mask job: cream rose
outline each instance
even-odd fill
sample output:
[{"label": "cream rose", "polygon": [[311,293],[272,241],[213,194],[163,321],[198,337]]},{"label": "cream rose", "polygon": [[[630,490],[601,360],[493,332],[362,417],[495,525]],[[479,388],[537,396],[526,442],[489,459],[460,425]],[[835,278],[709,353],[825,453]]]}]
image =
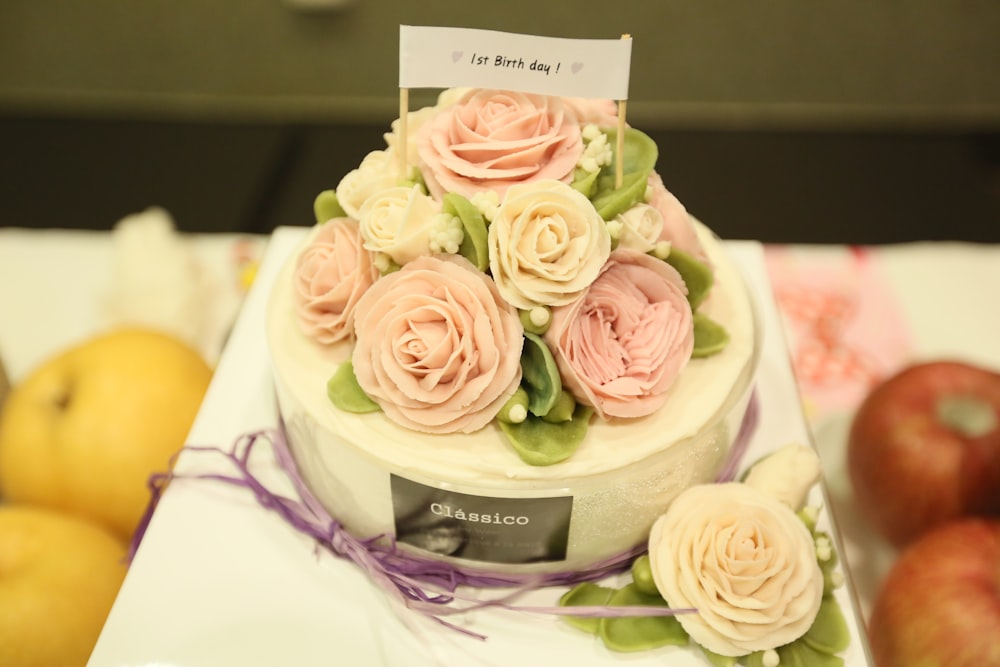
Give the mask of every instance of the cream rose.
[{"label": "cream rose", "polygon": [[618,226],[618,248],[628,248],[643,253],[652,251],[660,239],[663,227],[663,217],[657,208],[640,202],[617,216],[613,222]]},{"label": "cream rose", "polygon": [[650,174],[647,188],[649,204],[658,210],[662,218],[662,228],[659,240],[669,241],[672,247],[676,247],[711,267],[708,256],[701,243],[691,217],[681,202],[670,192],[665,187],[659,175],[654,172]]},{"label": "cream rose", "polygon": [[452,106],[442,110],[437,117],[422,126],[418,134],[418,147],[424,179],[431,194],[438,198],[447,192],[455,192],[471,199],[478,191],[495,190],[502,197],[510,185],[545,179],[571,181],[576,163],[583,150],[583,143],[576,115],[557,98],[523,93],[489,90],[471,90]]},{"label": "cream rose", "polygon": [[724,656],[741,656],[756,651],[777,648],[802,636],[811,626],[819,610],[823,589],[823,575],[818,565],[811,533],[791,509],[772,497],[742,483],[698,485],[683,491],[654,525],[648,542],[652,571],[658,590],[672,608],[695,608],[697,612],[675,616],[694,641],[709,650]]},{"label": "cream rose", "polygon": [[397,186],[401,180],[397,156],[393,150],[380,150],[368,153],[359,166],[345,175],[336,188],[336,193],[339,204],[350,217],[358,220],[360,208],[368,198],[379,191]]},{"label": "cream rose", "polygon": [[410,187],[398,186],[380,190],[367,198],[358,213],[361,234],[366,249],[388,255],[396,264],[403,265],[430,252],[431,239],[440,226],[440,204],[430,197],[422,193],[417,185]]},{"label": "cream rose", "polygon": [[520,356],[523,343],[523,329],[516,310],[504,303],[490,278],[460,256],[424,256],[377,281],[359,302],[356,311],[356,342],[352,359],[358,383],[392,421],[410,429],[431,433],[472,432],[488,424],[518,387],[521,377]]},{"label": "cream rose", "polygon": [[293,282],[297,316],[300,327],[306,335],[323,344],[329,344],[352,337],[354,332],[354,315],[357,302],[379,275],[373,264],[371,254],[362,247],[357,221],[346,218],[334,218],[320,226],[309,243],[296,260]]},{"label": "cream rose", "polygon": [[600,417],[637,417],[652,414],[666,402],[669,390],[689,360],[693,349],[693,317],[682,278],[674,268],[659,259],[633,251],[620,249],[613,252],[600,275],[580,299],[565,306],[553,308],[551,324],[544,337],[556,360],[564,386],[580,401],[591,406]]},{"label": "cream rose", "polygon": [[812,447],[798,444],[791,444],[780,449],[754,464],[750,469],[744,481],[747,485],[769,494],[796,511],[803,507],[811,488],[819,481],[821,474],[821,465],[818,455]]},{"label": "cream rose", "polygon": [[488,232],[488,243],[491,272],[501,293],[508,302],[519,308],[528,309],[538,305],[560,305],[572,302],[587,289],[599,273],[610,253],[611,240],[606,224],[585,195],[554,179],[511,187],[495,213]]}]

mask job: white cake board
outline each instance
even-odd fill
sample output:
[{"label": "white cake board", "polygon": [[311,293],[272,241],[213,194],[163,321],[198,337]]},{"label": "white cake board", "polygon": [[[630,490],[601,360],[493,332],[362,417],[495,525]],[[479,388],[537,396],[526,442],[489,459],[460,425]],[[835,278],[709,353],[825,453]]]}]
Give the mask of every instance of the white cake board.
[{"label": "white cake board", "polygon": [[[694,648],[667,648],[636,654],[618,654],[605,649],[598,639],[575,630],[553,617],[499,610],[475,612],[456,619],[489,638],[482,642],[420,619],[414,612],[402,611],[353,564],[316,549],[309,539],[257,504],[249,491],[214,482],[178,478],[164,494],[88,664],[92,667],[137,665],[270,667],[274,665],[464,666],[549,665],[570,664],[576,667],[605,667],[610,665],[704,667],[708,664]],[[277,426],[277,419],[264,325],[265,304],[278,269],[305,237],[305,228],[280,228],[274,233],[255,282],[238,319],[189,438],[189,444],[227,448],[240,435]],[[725,245],[745,274],[759,302],[766,335],[757,384],[761,406],[760,423],[746,458],[748,462],[790,442],[810,442],[759,243],[729,241]],[[856,601],[849,584],[837,591],[853,639],[843,656],[850,667],[871,665]],[[229,471],[221,457],[184,452],[177,467],[184,472]],[[266,450],[255,473],[280,485],[285,481]],[[546,589],[532,594],[523,604],[554,605],[563,589]],[[821,520],[836,538],[837,532],[827,511]],[[823,491],[817,488],[815,501],[823,502]]]}]

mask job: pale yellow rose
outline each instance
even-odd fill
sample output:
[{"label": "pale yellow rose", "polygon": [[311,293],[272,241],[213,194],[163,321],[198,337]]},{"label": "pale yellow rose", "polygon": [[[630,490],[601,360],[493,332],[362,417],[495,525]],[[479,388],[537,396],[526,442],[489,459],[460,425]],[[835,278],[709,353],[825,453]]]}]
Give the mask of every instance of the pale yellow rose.
[{"label": "pale yellow rose", "polygon": [[663,227],[663,218],[658,209],[644,203],[635,205],[618,215],[613,222],[617,228],[618,248],[627,248],[643,253],[647,253],[654,249],[659,240]]},{"label": "pale yellow rose", "polygon": [[491,272],[503,297],[517,308],[528,309],[538,305],[563,305],[573,301],[583,294],[598,275],[610,255],[611,241],[606,224],[587,197],[564,183],[554,180],[545,180],[527,184],[510,186],[489,227],[488,243]]},{"label": "pale yellow rose", "polygon": [[387,255],[397,264],[402,265],[431,252],[431,240],[440,227],[440,204],[420,190],[419,186],[406,187],[398,186],[381,190],[366,199],[357,214],[365,249]]},{"label": "pale yellow rose", "polygon": [[735,483],[697,485],[681,493],[654,525],[648,542],[652,572],[659,592],[671,607],[697,609],[695,613],[678,614],[676,618],[694,641],[709,650],[724,656],[739,656],[784,645],[801,637],[811,626],[819,610],[823,592],[823,576],[818,564],[812,534],[794,512],[780,501],[745,484]]},{"label": "pale yellow rose", "polygon": [[362,206],[369,197],[382,190],[397,186],[400,181],[398,160],[393,150],[371,151],[355,169],[347,173],[341,180],[336,189],[336,193],[339,204],[350,217],[357,220]]}]

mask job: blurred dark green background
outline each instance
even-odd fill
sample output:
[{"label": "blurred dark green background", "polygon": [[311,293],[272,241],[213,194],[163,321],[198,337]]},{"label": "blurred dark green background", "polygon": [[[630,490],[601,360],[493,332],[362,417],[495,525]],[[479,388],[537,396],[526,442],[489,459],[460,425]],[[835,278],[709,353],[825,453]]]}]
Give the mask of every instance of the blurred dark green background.
[{"label": "blurred dark green background", "polygon": [[[658,140],[663,179],[692,212],[726,237],[775,241],[873,243],[922,239],[1000,240],[1000,4],[993,0],[840,0],[681,0],[549,3],[515,0],[493,3],[437,1],[355,0],[333,11],[304,10],[291,0],[122,1],[6,0],[0,11],[0,225],[107,229],[123,216],[155,204],[166,207],[184,230],[266,232],[278,225],[310,224],[312,197],[333,185],[370,150],[382,147],[382,134],[397,113],[398,24],[466,26],[569,37],[634,36],[629,121]],[[411,107],[431,99],[416,94]]]}]

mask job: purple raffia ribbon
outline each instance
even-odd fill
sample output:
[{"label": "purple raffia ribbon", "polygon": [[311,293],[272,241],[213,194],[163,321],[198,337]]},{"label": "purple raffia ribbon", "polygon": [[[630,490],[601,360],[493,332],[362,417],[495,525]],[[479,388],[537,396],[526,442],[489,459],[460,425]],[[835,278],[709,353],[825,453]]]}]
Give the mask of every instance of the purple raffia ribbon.
[{"label": "purple raffia ribbon", "polygon": [[[585,572],[529,574],[491,573],[400,551],[391,535],[362,539],[354,537],[324,508],[302,479],[281,428],[240,435],[228,451],[217,447],[187,446],[184,451],[216,454],[227,458],[235,473],[159,473],[150,477],[151,500],[135,532],[128,554],[129,562],[134,557],[157,504],[167,484],[173,479],[195,479],[216,481],[248,489],[262,507],[276,513],[293,528],[315,540],[317,546],[356,564],[383,590],[396,597],[407,607],[418,611],[444,625],[473,637],[484,639],[482,635],[445,621],[443,617],[488,607],[498,607],[524,612],[592,617],[661,616],[688,613],[694,610],[662,607],[600,606],[525,606],[512,604],[515,598],[528,591],[551,586],[566,586],[599,580],[627,569],[634,559],[646,551],[646,545],[640,545],[600,562]],[[262,442],[270,445],[276,463],[293,486],[297,499],[273,492],[251,472],[250,459],[255,447]],[[729,481],[733,478],[758,422],[758,401],[754,392],[717,481]],[[485,600],[458,592],[460,587],[513,589],[503,595]]]}]

